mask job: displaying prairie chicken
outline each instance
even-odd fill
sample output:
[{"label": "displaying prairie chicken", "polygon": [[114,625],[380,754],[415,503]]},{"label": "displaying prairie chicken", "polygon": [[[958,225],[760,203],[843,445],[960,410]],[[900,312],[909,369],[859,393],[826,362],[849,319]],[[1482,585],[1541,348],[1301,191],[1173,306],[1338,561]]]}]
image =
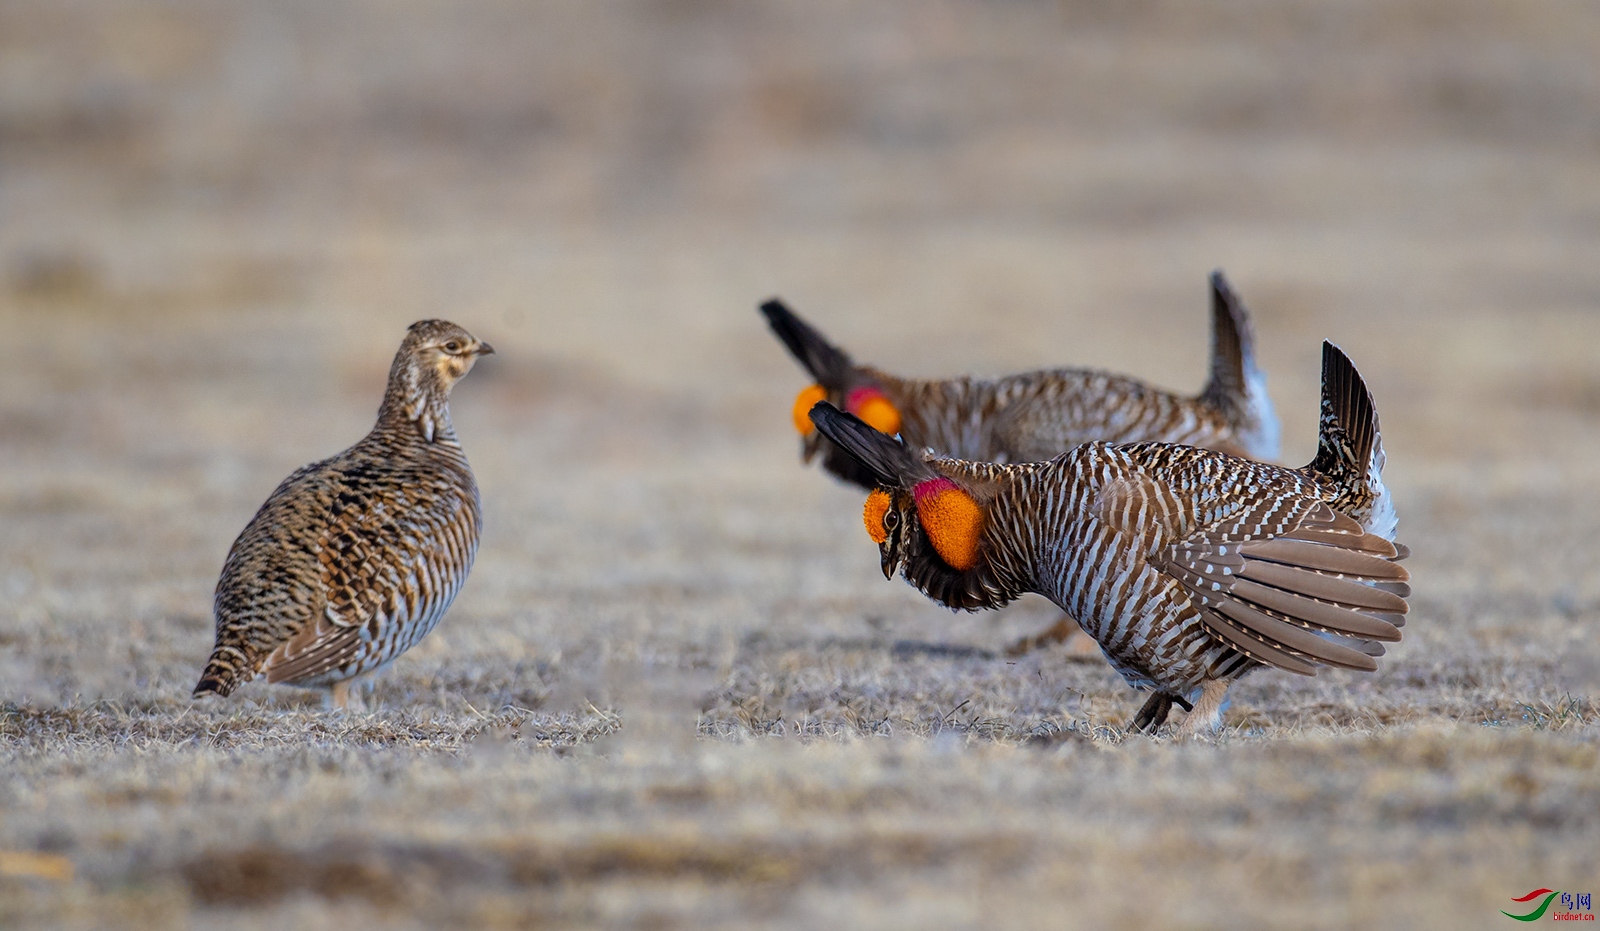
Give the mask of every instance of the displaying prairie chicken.
[{"label": "displaying prairie chicken", "polygon": [[1254,357],[1253,335],[1248,313],[1219,270],[1210,275],[1213,320],[1210,378],[1198,396],[1187,397],[1160,390],[1131,377],[1078,368],[1043,370],[990,379],[908,380],[857,363],[776,299],[760,307],[774,332],[816,381],[795,399],[794,422],[802,437],[802,460],[809,461],[820,453],[824,468],[843,479],[871,489],[874,479],[856,461],[817,435],[807,415],[817,400],[850,412],[883,433],[900,436],[914,449],[930,448],[946,456],[988,462],[1043,461],[1087,442],[1135,443],[1156,442],[1182,443],[1260,459],[1274,459],[1279,453],[1279,425]]},{"label": "displaying prairie chicken", "polygon": [[[807,414],[818,399],[853,413],[884,434],[898,434],[914,449],[930,448],[949,457],[988,462],[1044,461],[1087,442],[1135,443],[1156,442],[1182,443],[1265,460],[1278,457],[1280,427],[1266,390],[1266,377],[1255,365],[1254,338],[1248,312],[1219,269],[1210,276],[1212,314],[1211,373],[1200,394],[1189,398],[1158,389],[1130,377],[1077,368],[1036,371],[989,380],[966,378],[926,381],[900,379],[876,369],[859,365],[776,299],[760,308],[776,334],[818,382],[798,394],[793,417],[802,438],[802,461],[821,455],[823,467],[840,478],[871,489],[873,480],[854,459],[816,434]],[[1070,616],[1008,647],[1008,655],[1022,655],[1037,647],[1066,640],[1079,629]]]},{"label": "displaying prairie chicken", "polygon": [[268,682],[329,689],[332,703],[347,706],[351,678],[382,668],[433,630],[466,580],[480,540],[480,503],[476,483],[451,421],[448,401],[451,388],[492,348],[452,322],[425,319],[410,326],[393,361],[375,426],[363,440],[334,457],[300,468],[281,483],[234,542],[215,590],[216,646],[193,694],[227,694],[264,672]]},{"label": "displaying prairie chicken", "polygon": [[952,609],[998,608],[1028,591],[1045,595],[1078,621],[1131,686],[1156,692],[1133,721],[1141,730],[1159,727],[1175,702],[1190,710],[1180,734],[1217,730],[1229,683],[1261,665],[1312,676],[1321,665],[1373,671],[1384,642],[1398,641],[1407,609],[1409,573],[1396,563],[1407,551],[1391,543],[1397,521],[1381,476],[1384,459],[1377,415],[1361,377],[1339,349],[1324,343],[1319,451],[1304,469],[1285,468],[1183,445],[1088,443],[1046,463],[992,464],[915,454],[902,443],[822,401],[810,413],[820,431],[856,459],[875,486],[866,504],[865,523],[880,552],[886,578],[898,569],[913,586]]}]

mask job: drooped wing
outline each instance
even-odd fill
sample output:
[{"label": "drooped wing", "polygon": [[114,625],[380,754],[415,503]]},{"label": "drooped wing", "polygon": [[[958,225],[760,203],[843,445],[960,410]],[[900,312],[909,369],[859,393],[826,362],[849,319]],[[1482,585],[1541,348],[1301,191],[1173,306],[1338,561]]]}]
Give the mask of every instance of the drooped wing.
[{"label": "drooped wing", "polygon": [[1409,574],[1395,562],[1402,555],[1395,545],[1364,530],[1353,520],[1313,497],[1289,496],[1272,499],[1173,544],[1151,558],[1151,564],[1178,581],[1189,592],[1209,632],[1256,661],[1310,676],[1320,664],[1373,671],[1383,642],[1398,641],[1408,608]]}]

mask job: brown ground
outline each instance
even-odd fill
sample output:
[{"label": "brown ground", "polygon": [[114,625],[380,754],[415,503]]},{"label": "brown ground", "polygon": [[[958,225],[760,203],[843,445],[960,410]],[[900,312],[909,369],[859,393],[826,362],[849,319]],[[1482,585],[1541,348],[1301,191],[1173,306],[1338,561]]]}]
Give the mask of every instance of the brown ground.
[{"label": "brown ground", "polygon": [[[1600,116],[1600,20],[1591,1],[1361,0],[1351,3],[1030,3],[427,3],[8,0],[0,5],[0,897],[0,926],[390,926],[885,927],[1500,927],[1513,895],[1600,886],[1600,568]],[[1204,376],[1204,274],[1224,266],[1254,311],[1292,463],[1312,450],[1318,340],[1336,339],[1366,373],[1380,405],[1416,592],[1406,637],[1374,676],[1260,674],[1238,686],[1222,738],[1187,746],[1122,734],[1139,701],[1101,661],[1056,649],[1008,662],[1002,646],[1053,619],[1042,599],[990,616],[951,615],[879,574],[855,493],[797,465],[787,406],[804,381],[753,312],[757,300],[778,292],[861,356],[913,375],[1092,363],[1191,391]],[[253,685],[226,702],[187,699],[210,643],[209,592],[229,542],[284,473],[353,442],[368,426],[404,325],[447,315],[499,347],[456,392],[456,422],[481,481],[488,526],[473,579],[440,629],[377,682],[373,714],[326,713],[305,693]]]}]

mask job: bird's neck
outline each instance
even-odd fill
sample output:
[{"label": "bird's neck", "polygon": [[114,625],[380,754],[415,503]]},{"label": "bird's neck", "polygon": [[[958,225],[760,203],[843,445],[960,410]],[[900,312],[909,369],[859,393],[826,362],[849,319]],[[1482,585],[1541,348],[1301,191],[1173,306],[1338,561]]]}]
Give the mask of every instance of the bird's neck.
[{"label": "bird's neck", "polygon": [[377,429],[407,439],[429,444],[459,445],[450,415],[447,387],[439,384],[432,372],[420,372],[414,367],[402,367],[397,365],[391,376],[378,416]]}]

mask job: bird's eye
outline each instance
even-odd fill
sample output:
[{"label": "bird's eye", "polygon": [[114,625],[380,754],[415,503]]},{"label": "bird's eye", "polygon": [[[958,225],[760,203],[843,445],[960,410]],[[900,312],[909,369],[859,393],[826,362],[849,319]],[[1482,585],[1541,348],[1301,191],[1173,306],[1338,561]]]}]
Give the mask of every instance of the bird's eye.
[{"label": "bird's eye", "polygon": [[883,524],[886,530],[893,531],[899,522],[899,517],[897,511],[890,510],[885,513],[883,520]]},{"label": "bird's eye", "polygon": [[462,344],[457,340],[450,340],[443,345],[443,349],[450,354],[456,354],[460,352],[462,348]]}]

